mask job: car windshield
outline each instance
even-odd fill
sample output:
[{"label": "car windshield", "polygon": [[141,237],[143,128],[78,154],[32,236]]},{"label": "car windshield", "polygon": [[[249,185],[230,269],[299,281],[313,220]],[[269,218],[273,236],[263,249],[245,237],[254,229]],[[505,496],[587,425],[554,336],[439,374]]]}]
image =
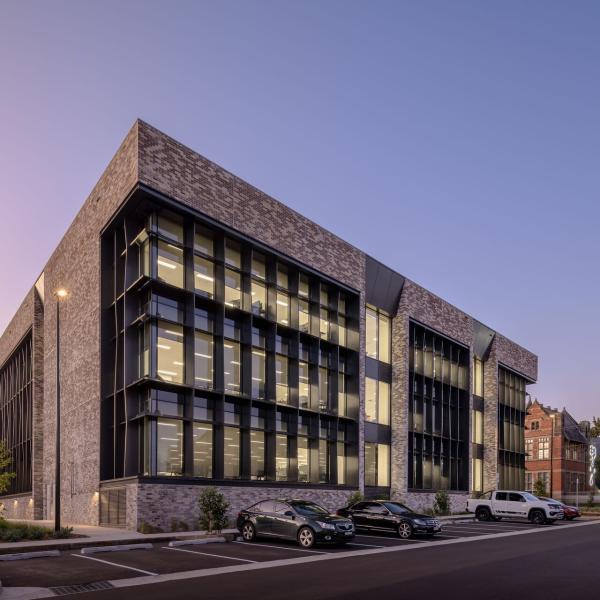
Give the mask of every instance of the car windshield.
[{"label": "car windshield", "polygon": [[391,512],[397,514],[403,514],[407,513],[412,512],[409,508],[399,503],[391,502],[387,502],[383,505]]},{"label": "car windshield", "polygon": [[527,501],[531,502],[535,502],[539,500],[539,498],[527,492],[522,492],[521,494],[525,499]]},{"label": "car windshield", "polygon": [[294,501],[289,503],[295,511],[304,516],[322,516],[329,515],[329,511],[317,504],[310,502],[298,501]]}]

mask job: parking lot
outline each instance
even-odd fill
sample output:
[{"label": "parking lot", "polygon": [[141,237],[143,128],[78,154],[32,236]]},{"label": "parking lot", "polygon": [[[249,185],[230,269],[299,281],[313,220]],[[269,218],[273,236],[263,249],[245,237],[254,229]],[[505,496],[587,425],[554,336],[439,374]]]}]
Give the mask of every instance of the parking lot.
[{"label": "parking lot", "polygon": [[[249,543],[239,541],[187,546],[171,548],[167,543],[153,544],[151,549],[107,552],[84,556],[77,550],[61,552],[60,556],[8,562],[0,562],[0,579],[5,587],[35,587],[50,588],[57,595],[111,588],[111,581],[135,577],[154,576],[187,571],[193,571],[294,559],[310,556],[315,557],[333,553],[343,553],[349,556],[363,550],[439,543],[445,540],[453,540],[518,532],[537,527],[525,522],[509,521],[483,523],[467,520],[444,524],[442,533],[432,538],[417,538],[402,540],[391,534],[361,533],[345,546],[317,546],[310,550],[299,548],[295,543],[264,539]],[[540,526],[555,528],[565,527],[565,523],[558,522],[551,526]]]}]

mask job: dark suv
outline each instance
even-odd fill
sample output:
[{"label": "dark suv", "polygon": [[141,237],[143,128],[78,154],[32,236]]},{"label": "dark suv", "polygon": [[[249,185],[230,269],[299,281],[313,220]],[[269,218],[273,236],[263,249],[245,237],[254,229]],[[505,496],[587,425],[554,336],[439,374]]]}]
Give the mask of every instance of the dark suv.
[{"label": "dark suv", "polygon": [[363,501],[337,511],[338,515],[351,518],[357,530],[360,529],[384,532],[393,532],[403,539],[407,539],[416,534],[423,534],[431,536],[441,532],[441,525],[438,520],[426,515],[415,513],[407,507],[397,502],[385,501]]},{"label": "dark suv", "polygon": [[316,543],[344,543],[352,539],[355,535],[352,520],[334,515],[319,505],[309,501],[301,500],[264,500],[240,512],[237,519],[237,527],[245,541],[249,542],[260,536],[282,539],[295,540],[304,548],[310,548]]}]

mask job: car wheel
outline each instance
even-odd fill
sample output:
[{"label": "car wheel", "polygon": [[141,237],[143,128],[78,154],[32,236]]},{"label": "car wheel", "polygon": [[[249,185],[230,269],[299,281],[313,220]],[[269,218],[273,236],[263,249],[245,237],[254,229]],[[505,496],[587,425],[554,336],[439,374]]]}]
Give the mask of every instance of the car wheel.
[{"label": "car wheel", "polygon": [[539,510],[533,510],[530,516],[530,520],[533,524],[540,525],[544,524],[547,521],[543,512]]},{"label": "car wheel", "polygon": [[409,539],[413,534],[413,527],[408,521],[404,521],[398,525],[398,536],[402,539]]},{"label": "car wheel", "polygon": [[491,513],[489,509],[485,507],[481,507],[476,510],[476,519],[479,521],[487,521],[491,520]]},{"label": "car wheel", "polygon": [[298,543],[304,548],[312,548],[315,543],[315,535],[312,529],[308,527],[302,527],[298,533]]},{"label": "car wheel", "polygon": [[493,517],[494,521],[497,521],[498,522],[502,520],[502,517],[496,516],[497,517]]},{"label": "car wheel", "polygon": [[247,542],[251,542],[255,540],[256,536],[256,531],[254,525],[250,521],[246,521],[243,525],[241,530],[243,540]]}]

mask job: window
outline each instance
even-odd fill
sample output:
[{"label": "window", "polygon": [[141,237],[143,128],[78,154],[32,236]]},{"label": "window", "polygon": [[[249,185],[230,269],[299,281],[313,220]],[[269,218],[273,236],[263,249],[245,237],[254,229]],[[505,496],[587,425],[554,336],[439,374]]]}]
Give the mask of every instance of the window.
[{"label": "window", "polygon": [[251,479],[256,480],[266,480],[265,467],[265,435],[264,431],[259,431],[253,430],[250,432],[251,458]]},{"label": "window", "polygon": [[157,222],[157,230],[160,236],[180,244],[183,244],[183,228],[181,224],[163,215],[158,215]]},{"label": "window", "polygon": [[480,397],[484,397],[483,382],[483,361],[477,358],[474,358],[473,363],[473,394]]},{"label": "window", "polygon": [[382,311],[367,306],[366,313],[366,352],[368,357],[387,363],[391,363],[390,334],[390,318]]},{"label": "window", "polygon": [[225,305],[237,308],[241,308],[241,275],[239,272],[229,269],[225,269]]},{"label": "window", "polygon": [[327,309],[321,307],[320,312],[320,335],[321,339],[327,340],[329,337],[329,318]]},{"label": "window", "polygon": [[390,458],[390,446],[386,444],[365,443],[364,447],[365,473],[365,485],[370,486],[389,487]]},{"label": "window", "polygon": [[299,280],[299,284],[298,295],[303,298],[308,299],[309,297],[309,293],[310,287],[308,278],[305,274],[300,274]]},{"label": "window", "polygon": [[472,461],[472,473],[473,483],[472,487],[474,492],[483,492],[483,459],[474,458]]},{"label": "window", "polygon": [[299,403],[301,408],[308,408],[310,405],[310,390],[309,365],[305,362],[301,361],[298,363],[299,371],[299,383],[298,387],[299,391]]},{"label": "window", "polygon": [[158,244],[157,269],[157,275],[158,279],[174,286],[180,287],[184,287],[184,270],[183,249],[169,243],[160,240]]},{"label": "window", "polygon": [[309,440],[305,437],[297,437],[297,452],[298,474],[298,481],[306,483],[310,481],[310,463]]},{"label": "window", "polygon": [[319,367],[319,401],[321,410],[326,410],[329,405],[329,396],[328,373],[328,369],[324,367]]},{"label": "window", "polygon": [[241,269],[241,257],[240,246],[235,242],[231,240],[227,239],[225,243],[225,264],[229,266],[233,267],[237,269]]},{"label": "window", "polygon": [[159,416],[184,417],[184,399],[182,394],[180,394],[163,390],[151,390],[150,395],[150,412]]},{"label": "window", "polygon": [[548,437],[541,437],[538,441],[538,460],[548,460],[550,457],[550,441]]},{"label": "window", "polygon": [[472,410],[472,442],[478,444],[484,444],[484,427],[483,412],[476,410]]},{"label": "window", "polygon": [[290,307],[289,296],[288,294],[284,292],[278,291],[276,298],[276,319],[278,323],[288,326],[289,324]]},{"label": "window", "polygon": [[265,316],[266,312],[267,301],[266,288],[263,284],[255,280],[252,280],[251,285],[251,291],[252,311],[253,313],[261,316]]},{"label": "window", "polygon": [[156,345],[157,353],[157,374],[158,378],[169,382],[180,383],[184,383],[184,347],[183,340],[184,336],[182,327],[162,321],[158,321],[157,326],[157,341]]},{"label": "window", "polygon": [[338,342],[340,346],[346,346],[347,335],[346,324],[346,320],[344,316],[338,314]]},{"label": "window", "polygon": [[279,265],[277,271],[277,286],[284,289],[288,289],[288,272],[286,267],[282,265]]},{"label": "window", "polygon": [[193,412],[193,416],[194,420],[203,421],[213,421],[213,406],[212,401],[205,398],[199,397],[195,397],[194,400]]},{"label": "window", "polygon": [[530,427],[532,431],[539,430],[539,421],[532,421]]},{"label": "window", "polygon": [[194,366],[195,370],[194,374],[195,384],[196,387],[209,389],[213,387],[214,375],[213,358],[214,354],[213,349],[214,347],[212,335],[196,331],[195,333]]},{"label": "window", "polygon": [[194,273],[195,291],[204,296],[210,298],[214,298],[214,288],[215,284],[214,273],[214,266],[212,262],[204,258],[198,256],[194,256]]},{"label": "window", "polygon": [[252,398],[265,398],[265,375],[266,355],[263,349],[253,348],[252,351]]},{"label": "window", "polygon": [[309,305],[307,301],[303,300],[299,300],[298,304],[298,308],[299,326],[300,331],[308,333],[310,332],[310,320]]},{"label": "window", "polygon": [[174,322],[183,323],[183,303],[159,295],[153,294],[152,297],[152,314],[161,319],[165,319]]},{"label": "window", "polygon": [[275,360],[275,366],[276,398],[276,402],[283,404],[287,404],[289,400],[289,384],[288,363],[288,359],[286,356],[276,355]]},{"label": "window", "polygon": [[346,456],[345,445],[343,442],[339,442],[336,444],[337,448],[337,481],[338,485],[344,485],[346,482]]},{"label": "window", "polygon": [[385,425],[390,425],[390,385],[385,382],[376,380],[366,377],[365,380],[365,420],[375,422]]},{"label": "window", "polygon": [[262,255],[255,252],[253,253],[251,271],[252,276],[260,279],[264,281],[266,278],[266,274],[265,257]]},{"label": "window", "polygon": [[320,296],[320,304],[325,307],[329,306],[328,305],[328,291],[326,287],[322,284],[321,283]]},{"label": "window", "polygon": [[164,419],[158,418],[157,423],[156,461],[157,469],[157,475],[162,476],[177,476],[182,474],[183,468],[183,422],[178,420]]},{"label": "window", "polygon": [[528,471],[525,474],[525,490],[531,492],[533,491],[534,479],[534,475],[532,472]]},{"label": "window", "polygon": [[276,480],[281,481],[287,481],[289,478],[289,463],[288,440],[288,435],[276,435]]},{"label": "window", "polygon": [[193,423],[193,471],[195,477],[212,478],[213,449],[213,428],[212,424],[204,423]]},{"label": "window", "polygon": [[347,407],[346,384],[346,376],[344,372],[338,372],[338,414],[342,416],[347,416]]},{"label": "window", "polygon": [[325,439],[321,438],[319,441],[319,483],[329,483],[330,475],[330,467],[329,469],[330,459],[329,444],[326,437]]},{"label": "window", "polygon": [[240,343],[226,339],[224,342],[224,387],[226,392],[231,393],[241,393],[241,358]]},{"label": "window", "polygon": [[211,232],[197,225],[196,228],[194,243],[194,250],[207,256],[214,256],[214,243]]},{"label": "window", "polygon": [[533,458],[533,439],[525,439],[525,460],[532,460]]},{"label": "window", "polygon": [[227,479],[232,479],[239,478],[240,474],[240,432],[239,428],[231,427],[224,427],[224,477]]}]

